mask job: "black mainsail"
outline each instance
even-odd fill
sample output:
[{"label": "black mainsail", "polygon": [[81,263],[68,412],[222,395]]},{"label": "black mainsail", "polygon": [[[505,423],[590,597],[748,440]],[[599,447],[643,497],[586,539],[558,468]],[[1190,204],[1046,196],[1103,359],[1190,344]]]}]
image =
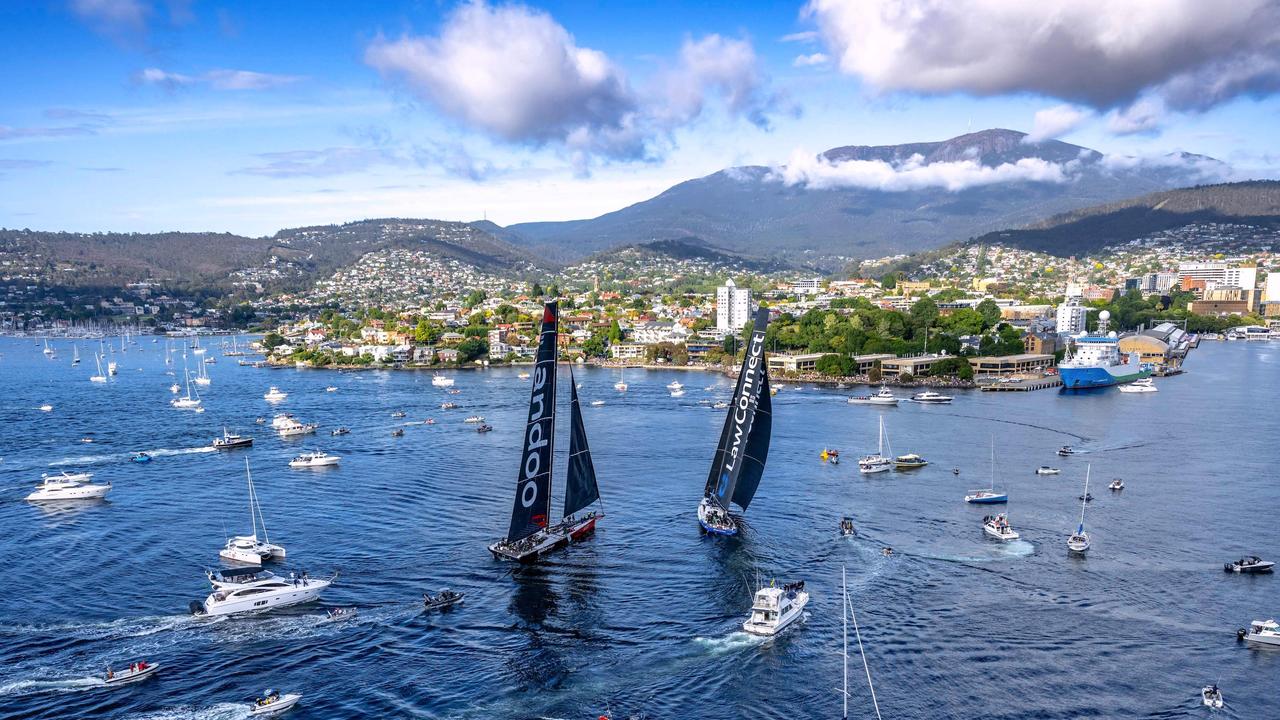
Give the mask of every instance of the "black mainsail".
[{"label": "black mainsail", "polygon": [[564,516],[569,517],[598,500],[600,496],[593,462],[581,413],[579,399],[573,373],[571,368],[571,428],[567,477],[564,501]]},{"label": "black mainsail", "polygon": [[558,310],[555,301],[545,304],[534,368],[528,421],[523,438],[523,446],[510,525],[507,536],[508,541],[520,540],[547,526],[551,510],[551,489],[556,388],[556,366],[558,351]]},{"label": "black mainsail", "polygon": [[769,310],[762,308],[756,311],[752,333],[704,490],[704,494],[715,499],[722,508],[728,509],[731,500],[745,510],[755,493],[761,478],[768,449],[771,429],[771,403],[769,396],[764,346]]}]

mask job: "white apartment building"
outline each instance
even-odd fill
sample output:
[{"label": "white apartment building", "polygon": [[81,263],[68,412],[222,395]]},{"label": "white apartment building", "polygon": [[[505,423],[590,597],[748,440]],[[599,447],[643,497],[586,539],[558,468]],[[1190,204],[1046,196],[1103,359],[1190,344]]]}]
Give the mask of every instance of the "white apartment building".
[{"label": "white apartment building", "polygon": [[1248,290],[1255,289],[1257,282],[1257,275],[1258,269],[1255,267],[1237,267],[1225,269],[1223,278],[1218,285],[1220,287],[1227,287],[1240,288]]},{"label": "white apartment building", "polygon": [[1264,301],[1268,303],[1280,303],[1280,272],[1269,272],[1267,276]]},{"label": "white apartment building", "polygon": [[749,288],[738,288],[732,279],[728,279],[724,286],[718,287],[716,296],[717,328],[724,331],[733,332],[741,330],[750,319],[751,311],[751,294]]},{"label": "white apartment building", "polygon": [[1179,264],[1178,273],[1180,277],[1189,277],[1196,280],[1213,281],[1221,283],[1224,279],[1227,271],[1227,262],[1184,262]]},{"label": "white apartment building", "polygon": [[1056,330],[1059,335],[1077,335],[1084,332],[1086,328],[1087,308],[1080,304],[1077,298],[1069,298],[1058,306],[1056,316]]},{"label": "white apartment building", "polygon": [[792,292],[798,295],[819,295],[822,291],[822,278],[818,277],[812,277],[798,280],[791,282],[791,288]]}]

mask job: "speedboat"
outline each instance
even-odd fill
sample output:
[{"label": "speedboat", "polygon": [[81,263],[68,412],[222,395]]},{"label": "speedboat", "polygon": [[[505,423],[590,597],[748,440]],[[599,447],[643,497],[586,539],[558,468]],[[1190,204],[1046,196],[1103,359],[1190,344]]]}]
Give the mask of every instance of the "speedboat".
[{"label": "speedboat", "polygon": [[606,404],[604,400],[594,400],[589,404],[592,406],[598,407]]},{"label": "speedboat", "polygon": [[268,391],[264,394],[263,399],[269,402],[277,402],[282,401],[287,398],[288,393],[280,390],[275,386],[271,386]]},{"label": "speedboat", "polygon": [[897,469],[912,469],[924,467],[929,464],[927,460],[917,454],[911,453],[895,457],[894,464]]},{"label": "speedboat", "polygon": [[1119,478],[1115,478],[1109,483],[1108,488],[1113,491],[1119,491],[1124,489],[1125,485],[1123,480]]},{"label": "speedboat", "polygon": [[1011,528],[1007,518],[1007,514],[1001,514],[984,517],[983,525],[984,533],[998,540],[1005,541],[1011,541],[1019,539],[1019,534]]},{"label": "speedboat", "polygon": [[718,401],[713,404],[713,409],[727,409],[729,406],[728,402],[724,401]]},{"label": "speedboat", "polygon": [[1273,619],[1267,620],[1253,620],[1248,631],[1242,628],[1236,632],[1239,639],[1261,644],[1280,646],[1280,625]]},{"label": "speedboat", "polygon": [[840,531],[842,536],[849,536],[856,535],[856,529],[851,517],[846,516],[842,518],[840,525]]},{"label": "speedboat", "polygon": [[391,436],[396,437],[401,437],[405,434],[403,428],[398,428],[391,431]]},{"label": "speedboat", "polygon": [[224,427],[224,432],[222,438],[215,438],[212,443],[212,447],[217,450],[227,450],[251,447],[253,443],[253,438],[229,433]]},{"label": "speedboat", "polygon": [[434,595],[428,593],[423,595],[423,602],[425,610],[440,610],[454,606],[462,603],[464,599],[464,595],[446,588]]},{"label": "speedboat", "polygon": [[1055,475],[1060,474],[1060,469],[1052,467],[1045,465],[1041,465],[1035,472],[1035,474],[1040,475]]},{"label": "speedboat", "polygon": [[449,410],[458,408],[458,404],[451,402],[446,402],[441,404],[441,410]]},{"label": "speedboat", "polygon": [[327,386],[325,390],[330,393],[335,392],[339,389],[335,386]]},{"label": "speedboat", "polygon": [[900,400],[886,387],[882,386],[878,393],[872,395],[848,397],[847,403],[851,404],[890,406],[896,406]]},{"label": "speedboat", "polygon": [[804,608],[809,600],[809,595],[805,590],[805,585],[803,581],[785,584],[780,589],[771,583],[769,587],[760,588],[755,594],[750,617],[743,624],[744,631],[753,635],[771,636],[777,634],[802,616]]},{"label": "speedboat", "polygon": [[132,462],[142,464],[148,463],[152,461],[152,456],[145,452],[137,452],[132,458]]},{"label": "speedboat", "polygon": [[1001,504],[1009,502],[1007,493],[997,493],[990,489],[973,490],[971,493],[965,496],[965,502],[972,504]]},{"label": "speedboat", "polygon": [[1131,383],[1120,385],[1119,390],[1123,393],[1153,393],[1159,391],[1150,377],[1146,377],[1134,381]]},{"label": "speedboat", "polygon": [[112,488],[112,484],[89,484],[90,473],[81,473],[73,474],[64,472],[58,476],[42,475],[42,483],[34,487],[35,491],[26,496],[25,500],[33,502],[98,499],[104,497]]},{"label": "speedboat", "polygon": [[259,611],[311,602],[319,598],[322,592],[330,586],[337,577],[336,573],[328,578],[312,579],[305,572],[299,577],[282,578],[269,571],[256,568],[235,568],[231,569],[210,570],[206,573],[213,590],[203,602],[193,600],[189,607],[193,614],[215,616]]},{"label": "speedboat", "polygon": [[1215,684],[1203,688],[1201,693],[1203,705],[1213,709],[1222,709],[1224,706],[1224,700],[1220,689]]},{"label": "speedboat", "polygon": [[331,431],[331,436],[339,436],[349,434],[350,432],[349,428],[343,427],[338,427]]},{"label": "speedboat", "polygon": [[397,419],[406,417],[406,412],[402,411],[396,411],[391,414],[391,418]]},{"label": "speedboat", "polygon": [[436,387],[452,387],[454,384],[454,378],[439,374],[434,374],[432,378],[432,385]]},{"label": "speedboat", "polygon": [[1091,502],[1094,498],[1091,493],[1086,493],[1079,496],[1077,498],[1083,502]]},{"label": "speedboat", "polygon": [[340,456],[330,455],[321,451],[300,454],[288,463],[290,468],[307,468],[333,466],[338,464],[341,459]]},{"label": "speedboat", "polygon": [[38,409],[43,412],[50,412],[54,409],[52,405],[47,403],[41,405]]},{"label": "speedboat", "polygon": [[682,397],[685,395],[685,391],[682,389],[671,390],[670,395],[671,397],[676,398]]},{"label": "speedboat", "polygon": [[1066,457],[1075,454],[1075,450],[1069,445],[1065,445],[1057,450],[1058,456]]},{"label": "speedboat", "polygon": [[254,717],[271,716],[283,713],[289,710],[299,702],[302,696],[301,694],[293,693],[282,695],[269,689],[264,693],[265,697],[255,700],[249,710],[249,716]]},{"label": "speedboat", "polygon": [[326,615],[326,619],[333,621],[350,619],[355,618],[358,614],[356,607],[348,608],[336,607],[327,611]]},{"label": "speedboat", "polygon": [[464,419],[464,423],[473,424],[477,424],[484,423],[485,419],[483,416],[476,415],[474,416],[470,416]]},{"label": "speedboat", "polygon": [[666,385],[667,389],[675,391],[683,389],[684,385],[677,380],[670,383]]},{"label": "speedboat", "polygon": [[527,372],[521,371],[523,372],[518,373],[517,377],[522,380],[526,380],[530,378],[530,374]]},{"label": "speedboat", "polygon": [[139,661],[130,664],[128,668],[118,672],[108,668],[104,676],[104,686],[116,686],[134,683],[145,679],[151,676],[161,668],[160,664],[143,661]]},{"label": "speedboat", "polygon": [[1247,556],[1233,562],[1224,564],[1224,571],[1229,572],[1252,574],[1261,573],[1268,573],[1273,571],[1275,564],[1274,562],[1264,560],[1257,556]]},{"label": "speedboat", "polygon": [[705,496],[699,503],[697,514],[699,523],[706,533],[721,535],[736,535],[738,531],[737,523],[727,510],[721,507],[719,503],[709,496]]},{"label": "speedboat", "polygon": [[486,423],[484,423],[477,426],[476,431],[478,433],[486,433],[491,431],[494,429],[493,426]]},{"label": "speedboat", "polygon": [[930,404],[948,404],[952,402],[953,398],[933,391],[925,391],[914,395],[910,398],[912,402]]}]

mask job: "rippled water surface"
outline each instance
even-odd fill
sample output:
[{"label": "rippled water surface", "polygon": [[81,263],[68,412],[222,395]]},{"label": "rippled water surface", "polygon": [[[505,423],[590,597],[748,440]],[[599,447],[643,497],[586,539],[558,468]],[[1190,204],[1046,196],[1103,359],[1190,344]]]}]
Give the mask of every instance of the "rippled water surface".
[{"label": "rippled water surface", "polygon": [[[840,567],[845,565],[885,718],[975,718],[1200,717],[1199,686],[1221,682],[1230,718],[1275,717],[1280,653],[1237,645],[1234,628],[1280,612],[1278,578],[1226,575],[1220,564],[1244,553],[1280,556],[1274,509],[1280,501],[1280,344],[1205,344],[1192,354],[1187,375],[1161,380],[1156,395],[961,392],[952,406],[857,407],[833,390],[787,387],[775,398],[774,437],[765,478],[738,540],[700,537],[694,511],[723,415],[708,406],[732,392],[727,379],[699,372],[628,372],[629,392],[618,394],[610,371],[579,370],[584,411],[608,515],[595,537],[526,570],[491,560],[484,547],[507,528],[528,386],[513,370],[455,372],[460,395],[448,396],[425,373],[265,370],[218,357],[202,414],[172,409],[161,340],[118,353],[121,373],[105,386],[92,385],[92,344],[80,345],[87,364],[72,369],[67,341],[50,361],[31,340],[0,339],[0,530],[0,717],[237,718],[266,686],[305,694],[292,718],[594,718],[604,713],[652,718],[837,717],[840,699]],[[244,458],[250,459],[271,538],[289,549],[288,569],[341,575],[320,604],[245,618],[195,619],[186,604],[208,593],[202,569],[216,565],[225,536],[248,531]],[[740,633],[757,578],[806,579],[813,596],[805,622],[766,642]],[[52,508],[21,500],[44,471],[87,470],[115,485],[106,502]],[[1009,517],[1023,540],[1005,545],[983,539],[983,508],[963,504],[965,491],[987,485],[992,435],[996,441],[996,485],[1010,490]],[[885,416],[893,451],[923,454],[934,463],[922,470],[857,477],[853,456],[873,449],[878,416]],[[261,397],[270,384],[290,393],[279,408],[322,426],[317,436],[284,441],[253,421],[274,411]],[[1063,542],[1077,520],[1085,463],[1092,463],[1095,495],[1087,520],[1095,545],[1085,560],[1068,557]],[[96,678],[104,668],[142,658],[165,665],[157,677],[135,686],[105,689]],[[446,586],[466,592],[466,605],[444,614],[421,613],[420,594]],[[316,447],[344,457],[336,470],[290,471],[289,458]],[[205,448],[223,425],[255,436],[252,450],[217,454]],[[851,673],[853,716],[872,717],[865,681]],[[854,515],[862,536],[842,540],[836,526],[843,514]],[[327,622],[324,607],[358,606],[355,620]],[[824,445],[844,450],[846,463],[826,466],[817,457]],[[461,420],[482,414],[497,430],[481,436]],[[664,386],[677,377],[688,386],[685,397],[672,399]],[[1059,477],[1032,474],[1041,463],[1062,467]],[[148,466],[128,461],[140,449],[156,456]],[[1113,476],[1127,481],[1121,495],[1103,488]],[[1067,442],[1082,451],[1067,459],[1053,453]]]}]

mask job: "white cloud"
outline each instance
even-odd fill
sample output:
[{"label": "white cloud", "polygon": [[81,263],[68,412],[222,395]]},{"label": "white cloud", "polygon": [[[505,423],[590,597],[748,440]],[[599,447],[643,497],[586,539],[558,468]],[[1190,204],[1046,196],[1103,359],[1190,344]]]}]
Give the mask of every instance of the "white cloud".
[{"label": "white cloud", "polygon": [[262,164],[241,169],[236,173],[276,178],[309,177],[326,177],[360,172],[378,165],[401,163],[399,159],[384,150],[354,147],[334,147],[321,150],[307,150],[276,152],[259,154]]},{"label": "white cloud", "polygon": [[1018,182],[1064,183],[1070,179],[1076,163],[1059,164],[1036,158],[1023,158],[1014,163],[989,166],[974,160],[926,163],[921,155],[917,154],[900,163],[858,160],[834,162],[803,150],[795,150],[784,167],[774,169],[772,178],[789,185],[802,185],[810,189],[858,188],[894,192],[939,188],[954,192],[977,186]]},{"label": "white cloud", "polygon": [[247,70],[215,69],[196,76],[167,71],[152,67],[143,70],[134,77],[138,83],[160,86],[168,90],[175,90],[181,87],[204,85],[216,90],[238,91],[243,90],[261,90],[272,89],[295,83],[303,79],[301,76],[261,73]]},{"label": "white cloud", "polygon": [[824,66],[829,63],[830,57],[823,53],[818,52],[810,54],[803,54],[796,57],[793,62],[793,66],[798,67]]},{"label": "white cloud", "polygon": [[1200,110],[1239,95],[1261,95],[1280,90],[1280,5],[1273,0],[1238,0],[1224,3],[1199,0],[1150,0],[1146,2],[1116,2],[1112,0],[947,0],[810,0],[804,13],[815,20],[843,72],[860,77],[878,90],[936,93],[962,92],[983,95],[1032,92],[1108,109],[1131,102],[1147,90],[1158,92],[1171,108]]},{"label": "white cloud", "polygon": [[1073,130],[1092,117],[1093,113],[1086,108],[1065,104],[1037,111],[1034,116],[1032,130],[1022,140],[1026,143],[1036,143],[1057,138]]},{"label": "white cloud", "polygon": [[506,142],[558,146],[565,150],[580,173],[585,173],[593,157],[630,160],[655,158],[674,130],[701,117],[710,99],[719,99],[728,113],[764,127],[777,99],[766,90],[767,79],[760,73],[758,60],[750,42],[716,35],[685,39],[676,62],[640,91],[633,87],[624,73],[604,52],[578,46],[573,36],[545,12],[521,5],[492,6],[480,0],[462,5],[448,15],[437,35],[376,39],[366,49],[365,62],[451,118]]},{"label": "white cloud", "polygon": [[1159,126],[1165,115],[1164,103],[1158,98],[1141,98],[1125,108],[1114,110],[1108,114],[1107,121],[1108,128],[1113,134],[1124,135],[1154,132]]},{"label": "white cloud", "polygon": [[820,34],[815,31],[803,31],[785,35],[780,38],[781,42],[804,42],[804,43],[816,41],[820,38]]},{"label": "white cloud", "polygon": [[141,33],[145,31],[147,19],[151,8],[138,0],[72,0],[70,7],[73,13],[102,32],[109,34],[118,34]]}]

